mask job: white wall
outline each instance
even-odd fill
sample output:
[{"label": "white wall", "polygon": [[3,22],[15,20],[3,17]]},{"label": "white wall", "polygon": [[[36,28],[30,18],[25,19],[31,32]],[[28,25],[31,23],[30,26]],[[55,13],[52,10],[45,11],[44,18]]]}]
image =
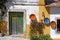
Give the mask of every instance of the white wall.
[{"label": "white wall", "polygon": [[[50,17],[50,21],[55,21],[56,23],[56,18],[59,17],[60,19],[60,7],[51,7],[50,10],[50,14],[51,12]],[[51,38],[60,38],[60,32],[58,35],[56,32],[56,28],[55,30],[50,27],[50,32]]]},{"label": "white wall", "polygon": [[[29,17],[32,13],[36,15],[37,19],[38,17],[38,7],[36,6],[25,6],[16,5],[9,7],[8,11],[14,11],[26,10],[25,15],[26,16],[25,19],[26,19],[24,23],[24,34],[26,29],[26,24],[30,24],[30,20]],[[7,35],[9,35],[9,12],[7,12],[7,15],[5,16],[3,16],[3,20],[7,21]]]},{"label": "white wall", "polygon": [[[29,6],[17,5],[12,4],[14,3],[8,2],[4,5],[6,5],[8,11],[10,11],[11,9],[11,11],[15,10],[16,11],[20,11],[22,8],[22,10],[26,10],[25,15],[26,13],[26,17],[25,24],[30,24],[29,14],[30,16],[32,13],[36,15],[37,19],[38,18],[38,14],[39,8],[38,6]],[[7,11],[7,17],[5,17],[5,19],[7,22],[7,32],[9,36],[9,18],[8,20],[9,14],[8,16],[9,13]],[[27,27],[24,27],[24,32],[26,28]]]},{"label": "white wall", "polygon": [[17,10],[25,9],[26,11],[26,24],[30,24],[29,14],[30,16],[32,13],[36,15],[37,19],[38,17],[38,10],[39,10],[38,6],[26,6],[14,5],[15,6],[11,6],[10,9],[10,10],[13,9],[19,9]]}]

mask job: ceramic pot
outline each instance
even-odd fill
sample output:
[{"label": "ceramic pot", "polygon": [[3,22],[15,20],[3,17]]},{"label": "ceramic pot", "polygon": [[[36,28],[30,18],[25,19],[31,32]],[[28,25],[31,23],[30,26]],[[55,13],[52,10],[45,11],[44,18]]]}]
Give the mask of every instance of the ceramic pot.
[{"label": "ceramic pot", "polygon": [[50,23],[51,27],[51,28],[55,29],[56,27],[56,23],[57,22],[53,21]]},{"label": "ceramic pot", "polygon": [[50,22],[51,21],[47,18],[44,18],[44,24],[48,25]]},{"label": "ceramic pot", "polygon": [[35,14],[32,14],[28,17],[32,20],[35,20],[36,18]]}]

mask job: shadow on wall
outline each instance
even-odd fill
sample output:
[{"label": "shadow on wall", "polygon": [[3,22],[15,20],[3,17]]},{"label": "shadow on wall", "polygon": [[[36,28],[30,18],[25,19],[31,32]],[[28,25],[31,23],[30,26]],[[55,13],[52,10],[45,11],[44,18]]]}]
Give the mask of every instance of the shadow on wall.
[{"label": "shadow on wall", "polygon": [[45,8],[48,13],[49,15],[50,13],[50,7],[45,7]]},{"label": "shadow on wall", "polygon": [[55,2],[54,0],[45,0],[45,5],[48,5]]}]

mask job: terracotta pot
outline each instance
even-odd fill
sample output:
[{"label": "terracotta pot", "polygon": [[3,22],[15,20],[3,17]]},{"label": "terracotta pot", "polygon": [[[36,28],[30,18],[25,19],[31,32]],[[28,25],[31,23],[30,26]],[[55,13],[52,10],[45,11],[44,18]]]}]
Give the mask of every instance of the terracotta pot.
[{"label": "terracotta pot", "polygon": [[54,21],[53,20],[50,24],[53,29],[57,28],[56,27],[56,22]]},{"label": "terracotta pot", "polygon": [[28,17],[32,20],[35,20],[36,18],[35,14],[32,14]]}]

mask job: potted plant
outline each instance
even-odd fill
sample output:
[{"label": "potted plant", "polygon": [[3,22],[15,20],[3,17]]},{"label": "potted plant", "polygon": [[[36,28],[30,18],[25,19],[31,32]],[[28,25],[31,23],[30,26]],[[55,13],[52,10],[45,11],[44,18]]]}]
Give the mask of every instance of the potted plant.
[{"label": "potted plant", "polygon": [[30,40],[53,40],[49,37],[51,36],[47,34],[46,35],[42,34],[39,35],[33,34],[30,36]]},{"label": "potted plant", "polygon": [[39,36],[39,40],[52,40],[50,37],[50,35],[46,34],[47,35],[41,34]]}]

